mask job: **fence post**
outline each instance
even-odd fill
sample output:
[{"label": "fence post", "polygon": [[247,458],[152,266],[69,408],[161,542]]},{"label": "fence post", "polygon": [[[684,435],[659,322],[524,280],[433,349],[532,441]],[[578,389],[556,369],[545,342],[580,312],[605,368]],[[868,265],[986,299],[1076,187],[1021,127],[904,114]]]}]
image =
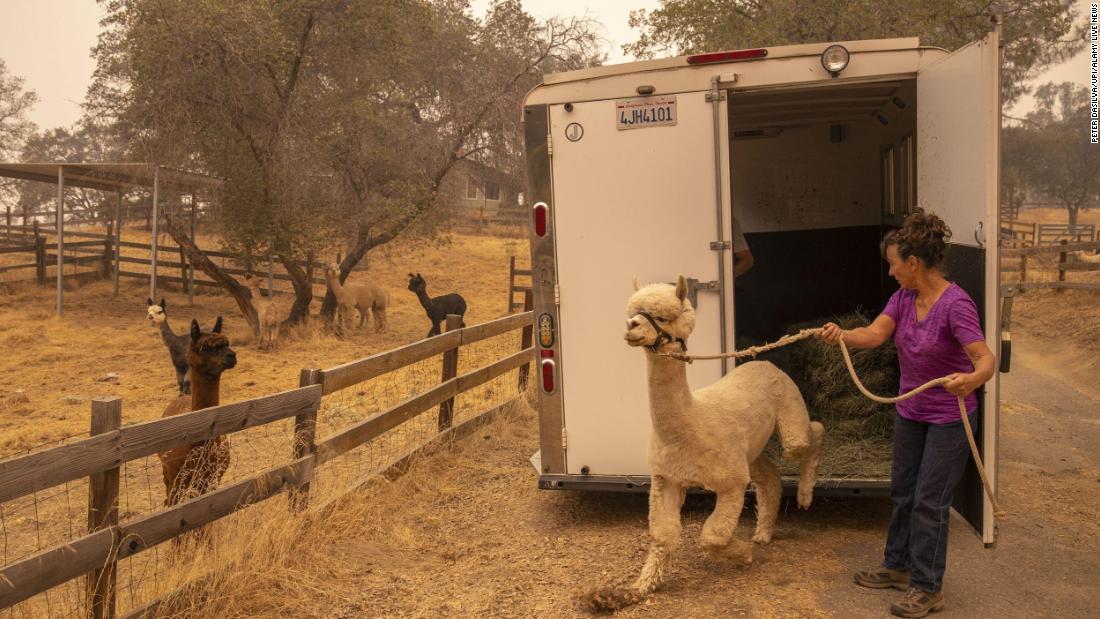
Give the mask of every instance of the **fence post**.
[{"label": "fence post", "polygon": [[513,312],[513,298],[515,275],[515,256],[511,255],[509,262],[509,273],[508,296],[508,303],[505,311],[509,314]]},{"label": "fence post", "polygon": [[[90,533],[109,527],[117,527],[120,480],[120,469],[116,467],[89,477],[89,489],[88,529]],[[92,619],[105,619],[116,617],[116,555],[113,549],[108,562],[88,574],[86,584],[87,608]],[[96,398],[92,402],[90,435],[94,436],[119,429],[121,425],[121,398],[117,397]]]},{"label": "fence post", "polygon": [[123,228],[122,219],[122,211],[121,190],[116,190],[115,195],[116,199],[115,204],[115,237],[113,240],[113,255],[114,269],[112,291],[112,297],[118,297],[121,259],[121,233]]},{"label": "fence post", "polygon": [[178,247],[179,259],[181,271],[181,279],[183,291],[190,293],[190,289],[188,277],[188,260],[182,245]]},{"label": "fence post", "polygon": [[[316,429],[317,411],[311,411],[295,416],[293,443],[294,461],[316,452]],[[308,507],[310,484],[307,480],[289,491],[289,503],[291,511],[302,511]],[[303,368],[300,373],[299,387],[306,387],[320,383],[321,370],[317,368]]]},{"label": "fence post", "polygon": [[[196,213],[197,205],[195,193],[193,191],[190,195],[191,199],[190,207],[190,230],[191,240],[197,247],[196,218]],[[188,273],[184,276],[188,278],[188,285],[187,289],[188,295],[188,306],[194,306],[194,266],[193,261],[188,260]]]},{"label": "fence post", "polygon": [[102,275],[105,279],[110,276],[113,253],[113,222],[108,222],[106,229],[106,237],[104,243],[104,248],[102,262]]},{"label": "fence post", "polygon": [[[532,322],[523,327],[521,334],[521,351],[526,349],[532,346],[534,323],[534,318],[532,318]],[[518,378],[518,385],[519,393],[522,394],[526,391],[530,367],[530,362],[519,367]],[[532,290],[526,290],[524,293],[524,312],[529,312],[533,310],[533,301]]]},{"label": "fence post", "polygon": [[1019,280],[1021,284],[1026,282],[1027,264],[1027,257],[1026,248],[1022,247],[1020,251],[1021,251],[1020,265]]},{"label": "fence post", "polygon": [[46,239],[42,236],[35,236],[35,243],[36,277],[38,284],[42,285],[46,285]]},{"label": "fence post", "polygon": [[[459,344],[456,348],[443,352],[441,382],[445,382],[456,377],[458,364]],[[452,426],[454,401],[453,397],[440,404],[438,418],[438,430],[442,431]],[[462,323],[462,316],[449,314],[446,319],[445,327],[447,332],[460,328]]]},{"label": "fence post", "polygon": [[[1064,248],[1067,244],[1067,239],[1062,239],[1059,243],[1063,246],[1063,250],[1059,253],[1058,270],[1058,282],[1066,282],[1066,272],[1065,268],[1067,261],[1067,253]],[[1064,288],[1059,288],[1055,290],[1059,293],[1064,293]]]}]

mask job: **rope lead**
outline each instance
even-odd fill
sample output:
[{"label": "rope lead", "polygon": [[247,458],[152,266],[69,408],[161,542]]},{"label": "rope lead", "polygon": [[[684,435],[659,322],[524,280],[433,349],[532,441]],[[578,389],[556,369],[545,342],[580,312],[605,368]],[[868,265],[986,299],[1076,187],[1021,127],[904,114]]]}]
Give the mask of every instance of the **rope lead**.
[{"label": "rope lead", "polygon": [[[784,336],[775,342],[753,347],[740,351],[715,355],[694,356],[673,352],[655,353],[659,356],[667,357],[690,364],[695,360],[711,360],[725,358],[740,358],[754,357],[760,353],[782,347],[813,336],[822,331],[822,328],[802,329],[797,334]],[[909,399],[933,387],[945,385],[949,380],[946,376],[932,380],[908,392],[895,397],[884,397],[873,394],[863,385],[856,373],[848,350],[842,337],[839,344],[848,371],[857,388],[866,397],[881,404],[892,404]],[[1004,519],[1008,515],[1000,507],[985,472],[984,464],[980,456],[965,407],[965,402],[963,396],[956,396],[965,433],[985,491],[992,505],[995,518]]]}]

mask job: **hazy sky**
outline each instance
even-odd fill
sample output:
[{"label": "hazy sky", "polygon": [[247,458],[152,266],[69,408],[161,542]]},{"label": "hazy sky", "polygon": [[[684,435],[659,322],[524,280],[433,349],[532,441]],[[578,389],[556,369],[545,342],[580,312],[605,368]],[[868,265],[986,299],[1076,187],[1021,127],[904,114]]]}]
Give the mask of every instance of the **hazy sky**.
[{"label": "hazy sky", "polygon": [[[28,116],[41,127],[69,126],[79,118],[81,101],[90,82],[94,65],[89,52],[95,43],[102,12],[94,0],[0,0],[0,58],[4,59],[11,73],[26,78],[26,87],[39,93],[39,101]],[[638,34],[627,26],[629,10],[641,8],[652,9],[659,5],[657,0],[523,0],[524,8],[537,17],[586,15],[604,24],[610,63],[629,61],[621,52],[622,44],[634,41]],[[1075,58],[1046,72],[1036,82],[1071,81],[1086,84],[1088,77],[1088,61],[1086,51]],[[474,13],[482,16],[490,0],[472,0]],[[1016,115],[1031,107],[1030,100],[1025,100],[1009,113]],[[1077,0],[1082,15],[1087,11],[1089,0]]]}]

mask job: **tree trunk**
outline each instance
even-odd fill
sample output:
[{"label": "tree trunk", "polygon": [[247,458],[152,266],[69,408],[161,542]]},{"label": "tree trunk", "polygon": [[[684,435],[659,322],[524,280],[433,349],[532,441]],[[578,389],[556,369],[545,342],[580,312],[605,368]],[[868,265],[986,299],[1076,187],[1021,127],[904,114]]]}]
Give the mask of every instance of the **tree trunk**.
[{"label": "tree trunk", "polygon": [[229,274],[225,272],[205,255],[176,222],[174,216],[166,211],[165,216],[167,230],[172,239],[182,248],[191,263],[197,268],[220,285],[232,295],[247,322],[255,335],[259,335],[259,322],[257,312],[251,301],[251,294],[249,290],[240,284]]},{"label": "tree trunk", "polygon": [[1069,226],[1076,226],[1078,221],[1079,207],[1077,206],[1067,206],[1069,217]]},{"label": "tree trunk", "polygon": [[[451,154],[435,173],[428,196],[415,206],[406,216],[392,224],[388,230],[377,236],[372,236],[365,230],[361,229],[356,243],[349,251],[347,256],[340,262],[338,275],[341,285],[345,282],[349,273],[367,253],[371,249],[384,245],[392,240],[411,225],[417,218],[427,212],[435,202],[437,194],[444,180],[456,162],[465,157],[458,155],[460,141],[455,144]],[[330,322],[336,310],[336,299],[331,289],[327,289],[319,315]]]},{"label": "tree trunk", "polygon": [[295,292],[295,298],[287,319],[283,321],[282,326],[287,327],[296,325],[307,320],[309,316],[309,310],[313,298],[312,277],[313,273],[312,262],[312,256],[309,257],[310,265],[304,270],[292,259],[279,254],[279,260],[283,265],[289,277]]}]

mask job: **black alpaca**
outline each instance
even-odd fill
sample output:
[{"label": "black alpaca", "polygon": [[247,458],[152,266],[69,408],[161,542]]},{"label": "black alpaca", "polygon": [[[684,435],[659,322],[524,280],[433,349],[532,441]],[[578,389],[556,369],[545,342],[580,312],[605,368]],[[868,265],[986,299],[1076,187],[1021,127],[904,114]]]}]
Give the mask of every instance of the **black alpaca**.
[{"label": "black alpaca", "polygon": [[[409,273],[409,280],[408,289],[416,294],[428,317],[432,321],[432,326],[426,337],[432,337],[441,333],[440,325],[446,320],[447,315],[453,314],[463,316],[467,308],[466,303],[462,296],[456,293],[451,293],[432,298],[429,297],[426,291],[426,283],[419,273],[415,274]],[[460,326],[465,327],[464,320]]]},{"label": "black alpaca", "polygon": [[163,297],[159,304],[154,304],[153,299],[147,299],[147,317],[150,322],[159,326],[162,339],[168,349],[171,361],[176,373],[180,394],[191,394],[188,362],[186,356],[191,340],[191,333],[185,333],[178,335],[171,330],[167,318],[165,301]]}]

